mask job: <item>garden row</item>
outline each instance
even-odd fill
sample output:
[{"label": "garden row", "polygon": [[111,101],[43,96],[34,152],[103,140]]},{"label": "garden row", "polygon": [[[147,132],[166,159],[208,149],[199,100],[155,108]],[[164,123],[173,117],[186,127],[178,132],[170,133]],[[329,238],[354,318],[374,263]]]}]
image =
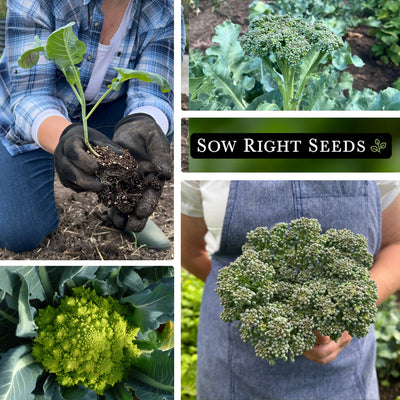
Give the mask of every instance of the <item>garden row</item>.
[{"label": "garden row", "polygon": [[[400,110],[400,81],[394,79],[387,88],[377,91],[367,88],[360,90],[354,87],[354,69],[362,69],[364,62],[360,57],[352,55],[352,50],[346,36],[349,30],[362,25],[368,28],[368,35],[374,36],[374,44],[369,50],[379,63],[396,69],[400,62],[400,4],[392,0],[380,1],[374,0],[358,1],[308,1],[294,2],[286,0],[276,0],[272,2],[253,1],[249,6],[247,18],[249,22],[248,33],[242,34],[243,26],[232,22],[229,18],[215,28],[213,43],[204,53],[197,49],[192,49],[190,55],[190,109],[195,110]],[[194,17],[190,22],[191,28],[196,22]]]}]

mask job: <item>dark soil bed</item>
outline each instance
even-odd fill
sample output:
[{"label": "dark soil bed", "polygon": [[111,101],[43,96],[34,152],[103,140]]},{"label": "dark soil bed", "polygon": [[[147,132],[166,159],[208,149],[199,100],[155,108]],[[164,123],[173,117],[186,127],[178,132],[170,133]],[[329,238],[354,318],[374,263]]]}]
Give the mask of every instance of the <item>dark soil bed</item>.
[{"label": "dark soil bed", "polygon": [[98,203],[97,195],[89,192],[77,193],[64,187],[56,177],[55,184],[55,196],[60,220],[60,224],[57,230],[44,239],[40,247],[32,251],[19,253],[15,253],[0,247],[0,260],[173,260],[173,242],[174,238],[173,229],[174,204],[173,199],[173,180],[166,183],[158,206],[151,218],[162,230],[172,243],[172,248],[168,250],[157,251],[143,247],[136,248],[134,243],[122,232],[115,228],[107,222],[105,217],[106,207]]},{"label": "dark soil bed", "polygon": [[380,386],[380,400],[397,400],[398,396],[400,396],[400,381],[395,381],[397,382],[392,382],[390,387],[384,387]]}]

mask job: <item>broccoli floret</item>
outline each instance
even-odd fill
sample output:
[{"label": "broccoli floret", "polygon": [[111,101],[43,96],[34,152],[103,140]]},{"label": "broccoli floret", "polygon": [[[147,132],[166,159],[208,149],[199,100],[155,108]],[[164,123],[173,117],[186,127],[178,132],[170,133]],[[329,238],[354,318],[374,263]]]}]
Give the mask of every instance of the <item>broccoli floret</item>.
[{"label": "broccoli floret", "polygon": [[317,219],[300,218],[289,223],[280,223],[271,228],[259,227],[247,234],[247,240],[242,249],[242,254],[231,264],[219,270],[216,291],[220,299],[223,310],[220,317],[225,322],[238,321],[238,327],[242,340],[254,346],[256,355],[267,360],[272,364],[278,359],[294,361],[295,357],[312,348],[315,343],[314,329],[336,341],[346,329],[353,336],[362,337],[367,335],[376,313],[377,289],[376,283],[370,279],[370,268],[373,263],[373,257],[368,251],[366,238],[360,234],[354,234],[348,229],[329,229],[324,234]]},{"label": "broccoli floret", "polygon": [[261,57],[278,86],[283,98],[283,110],[295,110],[299,108],[304,89],[310,76],[322,62],[325,56],[340,48],[344,44],[340,36],[332,32],[320,21],[308,22],[298,18],[294,18],[288,15],[264,15],[251,21],[249,25],[248,32],[241,37],[241,45],[248,54],[255,57]]},{"label": "broccoli floret", "polygon": [[47,306],[39,311],[35,321],[38,328],[38,336],[33,340],[32,353],[36,361],[42,364],[45,370],[56,375],[56,379],[60,385],[68,387],[78,385],[84,385],[98,394],[102,395],[104,390],[125,379],[130,367],[135,363],[141,352],[133,342],[140,328],[134,326],[128,321],[129,307],[110,297],[105,298],[98,296],[94,290],[87,288],[77,287],[72,289],[72,296],[63,298],[58,307]]},{"label": "broccoli floret", "polygon": [[277,60],[287,61],[292,66],[300,64],[307,53],[312,49],[316,50],[319,52],[328,53],[338,49],[343,45],[342,39],[336,34],[332,32],[320,21],[308,22],[302,19],[290,17],[289,15],[266,15],[255,19],[249,24],[248,33],[243,35],[241,39],[241,43],[243,47],[250,55],[264,57],[273,53]]}]

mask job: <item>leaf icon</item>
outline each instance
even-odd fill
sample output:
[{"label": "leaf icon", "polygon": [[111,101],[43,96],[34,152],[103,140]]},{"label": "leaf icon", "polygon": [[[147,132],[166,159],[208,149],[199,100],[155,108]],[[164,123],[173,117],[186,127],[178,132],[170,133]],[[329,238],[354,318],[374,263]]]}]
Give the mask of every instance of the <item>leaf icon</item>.
[{"label": "leaf icon", "polygon": [[379,148],[376,146],[372,146],[370,147],[371,151],[375,153],[376,152],[380,152]]},{"label": "leaf icon", "polygon": [[387,144],[388,143],[384,142],[381,143],[379,139],[375,139],[375,142],[376,146],[374,145],[370,147],[371,151],[374,152],[379,152],[380,154],[381,150],[382,150],[386,148]]}]

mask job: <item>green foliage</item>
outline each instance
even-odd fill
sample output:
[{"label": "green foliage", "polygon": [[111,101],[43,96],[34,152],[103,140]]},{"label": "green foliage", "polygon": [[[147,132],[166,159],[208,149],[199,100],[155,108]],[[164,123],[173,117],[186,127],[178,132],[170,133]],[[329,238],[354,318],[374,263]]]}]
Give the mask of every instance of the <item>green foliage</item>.
[{"label": "green foliage", "polygon": [[362,10],[362,3],[358,0],[332,0],[328,1],[324,0],[302,0],[298,1],[286,0],[275,0],[270,3],[273,10],[281,14],[288,14],[293,17],[300,18],[307,20],[323,20],[326,25],[337,34],[343,35],[349,26],[356,26],[360,21],[359,15]]},{"label": "green foliage", "polygon": [[224,322],[238,321],[238,326],[242,340],[249,343],[254,347],[256,355],[273,363],[277,359],[294,361],[295,357],[312,348],[315,343],[314,329],[336,341],[346,329],[351,336],[363,337],[367,335],[376,313],[377,288],[375,282],[370,279],[369,269],[372,265],[374,259],[367,249],[367,239],[362,235],[353,233],[346,229],[339,230],[331,229],[321,234],[321,226],[316,219],[301,218],[288,223],[280,223],[271,228],[259,227],[247,234],[247,241],[243,247],[242,254],[232,263],[219,271],[216,291],[223,307],[221,318]]},{"label": "green foliage", "polygon": [[375,35],[377,43],[372,46],[371,50],[374,55],[379,58],[385,63],[393,62],[396,66],[400,64],[400,3],[396,0],[385,0],[374,5],[374,15],[369,17],[367,20],[367,24],[372,27],[371,33]]},{"label": "green foliage", "polygon": [[5,0],[0,0],[0,19],[4,19],[6,18],[7,8],[7,1]]},{"label": "green foliage", "polygon": [[173,328],[174,308],[173,267],[105,267],[86,266],[42,267],[4,267],[0,269],[0,399],[5,400],[17,399],[50,400],[106,399],[173,400]]},{"label": "green foliage", "polygon": [[[200,0],[186,0],[183,2],[188,2],[189,6],[199,12],[200,12],[199,5],[200,7]],[[228,3],[228,0],[209,0],[212,4],[212,11],[214,12],[217,8],[220,5]],[[203,2],[205,1],[203,0],[202,0]]]},{"label": "green foliage", "polygon": [[[216,34],[213,39],[215,44],[207,50],[205,55],[195,50],[190,55],[189,74],[190,110],[282,110],[284,105],[283,92],[289,107],[301,110],[399,110],[400,91],[390,87],[378,93],[367,88],[361,91],[352,88],[353,77],[343,70],[350,64],[361,67],[364,63],[357,57],[351,55],[350,47],[347,42],[338,50],[334,51],[329,58],[325,57],[317,64],[317,51],[310,51],[304,58],[302,63],[293,67],[297,72],[286,74],[291,78],[285,80],[283,74],[268,67],[268,61],[273,67],[277,64],[271,56],[269,59],[247,55],[241,46],[239,38],[240,27],[229,20],[215,28]],[[289,101],[291,92],[293,95]]]},{"label": "green foliage", "polygon": [[395,295],[393,295],[380,305],[376,317],[375,328],[375,332],[377,344],[377,351],[376,366],[377,372],[383,386],[390,386],[390,378],[400,378],[400,309]]},{"label": "green foliage", "polygon": [[283,100],[283,110],[295,110],[299,109],[303,91],[311,74],[323,63],[324,57],[343,46],[342,38],[328,30],[326,26],[320,21],[310,23],[298,18],[294,18],[288,15],[267,15],[252,20],[249,25],[248,32],[241,37],[241,45],[248,54],[253,57],[260,57],[280,90]]},{"label": "green foliage", "polygon": [[197,333],[201,302],[204,284],[203,282],[182,269],[181,276],[181,365],[181,398],[185,400],[193,400],[196,398],[197,344]]}]

